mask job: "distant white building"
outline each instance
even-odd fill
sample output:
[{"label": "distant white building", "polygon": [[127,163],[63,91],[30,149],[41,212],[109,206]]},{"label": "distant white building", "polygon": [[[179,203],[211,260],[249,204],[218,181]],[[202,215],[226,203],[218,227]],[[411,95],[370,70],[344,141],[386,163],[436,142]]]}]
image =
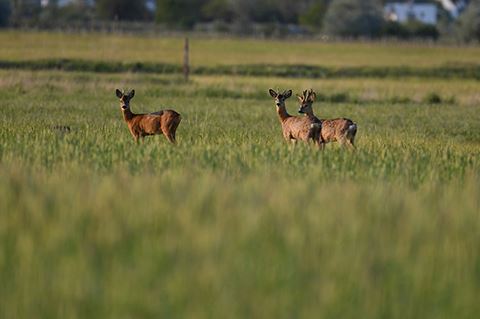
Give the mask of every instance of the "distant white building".
[{"label": "distant white building", "polygon": [[460,14],[466,7],[468,5],[468,1],[466,0],[437,0],[437,2],[441,3],[442,6],[445,10],[449,12],[452,18],[457,19]]},{"label": "distant white building", "polygon": [[[56,4],[60,7],[62,7],[76,2],[80,2],[87,5],[88,6],[93,6],[94,4],[94,0],[57,0]],[[147,10],[154,12],[156,8],[156,0],[144,0]],[[40,2],[42,7],[46,7],[50,2],[51,4],[51,0],[41,0]]]},{"label": "distant white building", "polygon": [[437,19],[438,11],[437,5],[429,3],[415,3],[411,1],[407,3],[387,3],[384,8],[385,18],[389,21],[393,21],[401,23],[407,22],[413,20],[421,22],[425,24],[431,24],[433,25],[437,23]]},{"label": "distant white building", "polygon": [[[88,6],[93,6],[94,4],[94,0],[59,0],[55,3],[60,7],[63,7],[70,4],[75,3],[81,3]],[[41,0],[41,6],[44,7],[48,6],[51,2],[51,0]]]},{"label": "distant white building", "polygon": [[146,8],[151,12],[155,12],[156,8],[156,0],[146,0],[145,3]]}]

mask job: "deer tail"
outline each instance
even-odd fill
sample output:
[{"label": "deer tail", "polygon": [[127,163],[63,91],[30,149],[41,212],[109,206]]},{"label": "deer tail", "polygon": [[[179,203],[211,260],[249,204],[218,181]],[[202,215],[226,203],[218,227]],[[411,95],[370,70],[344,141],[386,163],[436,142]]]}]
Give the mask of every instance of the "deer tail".
[{"label": "deer tail", "polygon": [[356,123],[352,123],[351,126],[350,124],[348,130],[352,132],[356,132],[357,130],[357,125]]},{"label": "deer tail", "polygon": [[357,131],[357,124],[353,122],[348,126],[348,127],[347,131],[350,136],[355,136]]}]

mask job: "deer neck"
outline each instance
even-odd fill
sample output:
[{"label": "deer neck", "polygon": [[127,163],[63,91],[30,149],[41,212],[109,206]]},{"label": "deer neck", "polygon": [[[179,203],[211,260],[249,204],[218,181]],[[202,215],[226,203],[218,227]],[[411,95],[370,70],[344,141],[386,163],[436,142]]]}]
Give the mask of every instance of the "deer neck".
[{"label": "deer neck", "polygon": [[309,110],[305,112],[305,116],[310,117],[315,117],[314,112],[313,114],[313,110]]},{"label": "deer neck", "polygon": [[130,108],[129,108],[125,110],[122,110],[124,119],[126,122],[130,121],[135,115],[135,114],[131,112]]},{"label": "deer neck", "polygon": [[290,116],[287,111],[285,106],[284,105],[282,106],[277,107],[277,113],[281,121],[282,122],[286,120],[286,119],[290,117]]}]

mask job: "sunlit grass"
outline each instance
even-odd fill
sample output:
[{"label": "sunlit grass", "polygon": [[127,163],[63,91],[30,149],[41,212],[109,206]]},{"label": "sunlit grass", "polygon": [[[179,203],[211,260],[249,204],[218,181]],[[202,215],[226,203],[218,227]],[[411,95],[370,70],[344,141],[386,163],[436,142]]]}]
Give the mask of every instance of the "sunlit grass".
[{"label": "sunlit grass", "polygon": [[[67,73],[59,71],[34,71],[0,70],[0,88],[4,90],[4,94],[19,98],[33,89],[41,87],[45,93],[50,92],[61,94],[88,90],[91,97],[103,96],[105,91],[113,90],[118,87],[123,88],[134,88],[139,87],[143,89],[140,99],[152,99],[152,103],[180,95],[184,96],[209,98],[256,99],[266,99],[270,98],[265,93],[268,88],[282,89],[291,88],[297,93],[302,91],[306,88],[313,88],[319,95],[332,96],[336,94],[346,94],[350,101],[367,102],[383,102],[393,104],[400,102],[409,102],[417,103],[423,101],[425,97],[431,93],[435,93],[442,97],[445,102],[453,101],[463,105],[478,105],[480,101],[479,85],[477,80],[425,79],[418,78],[384,79],[309,79],[301,78],[297,79],[274,77],[220,76],[192,76],[190,82],[185,83],[182,77],[177,75],[161,75],[130,73],[112,74],[93,74],[82,72]],[[295,109],[297,101],[293,98],[287,102]],[[324,105],[316,104],[319,109]]]},{"label": "sunlit grass", "polygon": [[[450,63],[478,63],[479,47],[459,47],[424,44],[380,43],[327,43],[314,40],[302,41],[288,40],[290,41],[216,38],[208,38],[192,36],[190,45],[191,49],[191,61],[193,65],[204,66],[247,64],[302,64],[344,67],[349,66],[405,66],[420,67],[437,66]],[[1,31],[0,36],[0,59],[9,60],[31,60],[51,58],[70,58],[105,61],[142,62],[157,62],[182,64],[183,37],[161,36],[145,36],[98,34],[77,34],[9,31]]]}]

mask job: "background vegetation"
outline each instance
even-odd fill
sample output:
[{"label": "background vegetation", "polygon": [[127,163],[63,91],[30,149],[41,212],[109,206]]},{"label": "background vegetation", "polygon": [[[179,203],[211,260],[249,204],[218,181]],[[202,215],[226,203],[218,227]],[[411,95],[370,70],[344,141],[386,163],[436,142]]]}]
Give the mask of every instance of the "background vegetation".
[{"label": "background vegetation", "polygon": [[479,0],[467,1],[467,6],[461,10],[461,18],[454,17],[440,5],[439,1],[429,0],[421,0],[438,6],[438,21],[436,25],[427,25],[414,20],[401,23],[384,21],[384,5],[392,0],[254,0],[145,0],[137,1],[115,0],[49,0],[47,5],[42,6],[40,0],[0,0],[0,27],[53,29],[62,30],[70,29],[78,31],[93,30],[134,33],[143,32],[162,32],[176,30],[191,30],[211,34],[230,34],[269,37],[301,36],[306,37],[317,35],[336,38],[355,38],[370,39],[379,37],[416,40],[421,39],[466,42],[474,42],[479,41],[480,27]]}]

